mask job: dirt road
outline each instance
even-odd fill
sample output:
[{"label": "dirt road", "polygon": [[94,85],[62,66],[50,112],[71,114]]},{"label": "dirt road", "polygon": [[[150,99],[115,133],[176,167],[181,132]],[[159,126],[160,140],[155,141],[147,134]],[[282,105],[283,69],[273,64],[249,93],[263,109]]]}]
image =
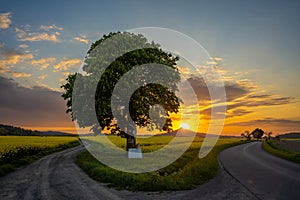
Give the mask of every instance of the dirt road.
[{"label": "dirt road", "polygon": [[1,178],[0,179],[0,199],[4,200],[9,199],[45,199],[49,200],[72,199],[86,199],[117,200],[121,199],[146,200],[180,199],[184,200],[201,199],[256,199],[252,194],[226,172],[221,169],[217,177],[209,182],[192,190],[172,192],[139,192],[121,191],[105,187],[104,185],[93,180],[86,175],[74,162],[79,152],[85,149],[82,145],[77,147],[49,155],[31,164]]},{"label": "dirt road", "polygon": [[88,177],[74,162],[76,155],[85,148],[82,145],[77,147],[60,152],[49,155],[41,159],[26,167],[1,178],[0,181],[0,199],[22,199],[26,200],[33,199],[45,199],[49,200],[54,199],[119,199],[117,196],[110,192],[100,184]]}]

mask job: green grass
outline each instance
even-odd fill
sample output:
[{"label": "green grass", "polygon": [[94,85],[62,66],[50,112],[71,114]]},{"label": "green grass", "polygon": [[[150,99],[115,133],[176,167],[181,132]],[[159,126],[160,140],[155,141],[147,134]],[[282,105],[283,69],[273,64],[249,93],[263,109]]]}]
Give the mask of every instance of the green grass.
[{"label": "green grass", "polygon": [[13,171],[20,166],[28,164],[46,155],[72,147],[79,145],[78,137],[66,137],[62,136],[58,137],[52,136],[43,137],[39,136],[0,136],[0,177],[8,173]]},{"label": "green grass", "polygon": [[[135,191],[151,191],[174,190],[182,190],[191,189],[206,182],[216,176],[218,169],[218,164],[217,157],[218,153],[226,148],[246,142],[236,139],[220,139],[217,144],[213,149],[206,157],[199,159],[198,155],[203,139],[197,137],[187,151],[177,160],[165,168],[153,172],[136,174],[137,173],[128,173],[115,170],[97,161],[89,152],[85,151],[78,155],[76,162],[88,175],[94,179],[107,184],[111,187],[114,187],[118,189],[125,189]],[[151,138],[146,138],[138,139],[137,142],[141,144],[142,151],[145,152],[153,151],[160,148],[170,142],[173,137],[153,137]],[[125,139],[121,139],[117,137],[112,137],[109,139],[120,147],[125,148]],[[98,141],[97,138],[92,140]]]},{"label": "green grass", "polygon": [[300,163],[300,153],[296,152],[294,152],[281,148],[278,144],[277,146],[276,141],[264,141],[262,145],[263,149],[268,152],[274,155],[279,157],[293,162]]}]

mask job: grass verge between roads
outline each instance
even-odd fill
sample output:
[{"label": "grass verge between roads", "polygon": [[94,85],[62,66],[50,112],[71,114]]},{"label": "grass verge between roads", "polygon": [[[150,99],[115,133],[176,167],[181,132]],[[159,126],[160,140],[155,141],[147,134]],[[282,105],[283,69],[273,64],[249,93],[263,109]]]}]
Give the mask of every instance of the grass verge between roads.
[{"label": "grass verge between roads", "polygon": [[[113,187],[119,189],[125,189],[135,191],[152,191],[175,190],[182,190],[191,189],[206,182],[216,176],[218,169],[217,155],[223,150],[229,147],[245,143],[239,139],[219,139],[218,143],[206,157],[199,159],[198,155],[203,139],[197,137],[187,151],[177,160],[168,166],[155,172],[141,173],[139,174],[122,172],[111,168],[101,163],[92,156],[89,152],[85,151],[78,155],[76,163],[92,178],[103,183],[107,183],[109,187]],[[150,146],[153,151],[157,148],[161,148],[161,146],[164,141],[168,143],[168,139],[151,137],[162,141],[157,145],[153,143],[150,138],[148,141],[139,141],[144,152],[143,147],[149,148]]]},{"label": "grass verge between roads", "polygon": [[277,146],[276,141],[264,141],[262,145],[263,149],[269,153],[279,157],[293,162],[300,163],[300,153],[291,151],[284,149],[278,145]]},{"label": "grass verge between roads", "polygon": [[51,136],[42,137],[40,136],[0,136],[0,177],[4,175],[17,169],[18,167],[29,164],[38,159],[46,155],[56,152],[79,145],[78,137]]}]

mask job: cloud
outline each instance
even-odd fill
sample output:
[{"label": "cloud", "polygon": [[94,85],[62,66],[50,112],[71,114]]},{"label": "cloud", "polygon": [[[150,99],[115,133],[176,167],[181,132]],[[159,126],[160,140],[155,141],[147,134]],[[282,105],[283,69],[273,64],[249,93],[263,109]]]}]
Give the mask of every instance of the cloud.
[{"label": "cloud", "polygon": [[22,44],[17,47],[24,49],[25,49],[29,47],[27,44]]},{"label": "cloud", "polygon": [[57,36],[61,35],[59,34],[61,33],[57,31],[64,30],[60,27],[58,27],[54,25],[48,26],[43,25],[39,28],[44,32],[31,32],[30,30],[30,26],[25,26],[24,29],[16,28],[15,27],[15,31],[17,35],[17,39],[20,41],[27,41],[32,42],[41,41],[45,41],[58,42],[56,43],[61,42],[58,38]]},{"label": "cloud", "polygon": [[219,63],[215,61],[207,61],[206,64],[209,65],[217,65]]},{"label": "cloud", "polygon": [[242,116],[255,112],[251,110],[242,109],[238,108],[239,109],[232,110],[228,110],[227,114],[226,115],[227,118],[232,117]]},{"label": "cloud", "polygon": [[[222,95],[221,90],[225,89],[227,102],[228,101],[232,101],[238,99],[238,98],[247,96],[251,91],[249,89],[242,85],[240,85],[236,83],[228,83],[224,85],[224,89],[223,87],[218,85],[211,85],[214,87],[212,87],[214,91],[215,97],[219,98],[220,99],[223,97],[219,96],[217,95],[221,93]],[[188,79],[187,80],[188,83],[192,88],[198,99],[198,101],[203,101],[211,100],[210,92],[208,87],[206,83],[203,78],[194,76],[193,76]],[[190,96],[189,92],[188,87],[182,87],[180,89],[183,95]],[[186,86],[186,84],[183,84],[183,86]],[[215,99],[213,100],[217,100],[219,99]]]},{"label": "cloud", "polygon": [[249,95],[245,96],[243,99],[235,100],[229,107],[233,108],[243,106],[249,107],[268,106],[272,106],[283,105],[288,104],[293,102],[294,98],[290,97],[281,97],[277,95],[271,95],[265,94],[263,95],[259,95],[254,98],[250,98],[253,96]]},{"label": "cloud", "polygon": [[37,77],[39,78],[37,79],[43,80],[48,76],[46,75],[42,75]]},{"label": "cloud", "polygon": [[48,126],[46,127],[55,126],[69,126],[69,127],[73,125],[69,115],[65,114],[66,108],[65,103],[62,97],[60,92],[54,91],[48,88],[44,87],[36,86],[29,88],[21,86],[12,79],[6,78],[0,76],[0,89],[1,93],[0,98],[0,119],[1,123],[18,125],[23,126]]},{"label": "cloud", "polygon": [[250,92],[249,89],[244,87],[244,86],[236,84],[232,84],[230,85],[225,85],[226,97],[227,101],[232,101],[238,99],[238,98],[247,96]]},{"label": "cloud", "polygon": [[7,72],[7,69],[2,66],[0,66],[0,74],[3,74]]},{"label": "cloud", "polygon": [[42,70],[43,70],[49,67],[50,65],[51,64],[57,59],[53,57],[49,57],[47,58],[41,58],[36,60],[32,60],[31,63],[32,65],[39,66],[41,71]]},{"label": "cloud", "polygon": [[74,58],[72,59],[65,59],[61,61],[55,65],[54,64],[54,68],[53,66],[55,72],[58,71],[66,71],[70,69],[71,68],[79,68],[81,63],[82,63],[82,60]]},{"label": "cloud", "polygon": [[28,33],[20,29],[16,28],[17,37],[19,41],[28,41],[32,42],[41,41],[47,41],[60,42],[60,41],[57,37],[58,34],[57,33],[51,34],[43,32],[44,33]]},{"label": "cloud", "polygon": [[[257,87],[251,84],[246,84],[242,81],[236,81],[234,82],[229,82],[224,85],[224,87],[226,94],[227,110],[226,117],[231,117],[244,116],[254,112],[257,108],[262,107],[267,107],[285,105],[289,104],[294,102],[294,98],[290,97],[285,97],[277,95],[266,94],[266,93],[261,94],[257,94]],[[224,116],[225,112],[218,112],[218,110],[224,110],[224,104],[220,104],[219,100],[222,98],[217,96],[215,97],[220,98],[212,101],[208,87],[205,82],[203,78],[199,77],[191,77],[184,83],[186,84],[181,84],[179,88],[180,92],[180,96],[185,96],[188,102],[184,102],[184,106],[188,106],[192,103],[188,101],[193,97],[192,92],[197,96],[200,113],[203,119],[209,119],[211,114],[212,106],[216,109],[216,117],[220,117]],[[219,94],[222,88],[217,85],[212,88],[216,94]],[[193,111],[188,114],[198,114],[197,111],[193,112]],[[187,87],[187,83],[191,86],[192,90]]]},{"label": "cloud", "polygon": [[[280,97],[273,95],[261,95],[261,98],[255,99],[257,100],[252,100],[250,97],[249,99],[247,93],[246,96],[241,96],[242,99],[237,99],[233,102],[228,102],[228,103],[227,107],[226,105],[227,111],[226,117],[232,117],[243,116],[255,112],[254,110],[260,107],[267,107],[285,105],[289,104],[293,102],[294,98],[288,97]],[[201,114],[207,115],[208,118],[210,116],[212,106],[221,108],[223,105],[218,106],[218,105],[211,104],[202,110],[201,109]],[[230,89],[230,88],[226,90],[227,91],[231,90]]]},{"label": "cloud", "polygon": [[89,43],[89,41],[86,37],[85,35],[81,35],[77,37],[74,37],[74,40],[82,43],[87,44]]},{"label": "cloud", "polygon": [[11,20],[11,13],[9,12],[5,13],[0,13],[0,27],[1,29],[5,29],[9,28],[12,21]]},{"label": "cloud", "polygon": [[64,77],[66,77],[71,73],[68,72],[63,72]]},{"label": "cloud", "polygon": [[59,27],[54,24],[48,26],[46,25],[41,25],[40,28],[42,30],[48,31],[53,30],[57,30],[61,31],[64,29],[61,27]]},{"label": "cloud", "polygon": [[213,59],[216,61],[222,61],[223,59],[219,57],[214,57]]},{"label": "cloud", "polygon": [[10,49],[6,48],[4,44],[1,44],[0,47],[0,54],[1,58],[0,63],[0,69],[3,71],[5,71],[17,64],[26,60],[32,59],[33,57],[33,55],[28,53],[24,53],[14,49]]},{"label": "cloud", "polygon": [[19,72],[14,70],[11,70],[15,65],[19,63],[33,58],[33,55],[31,54],[27,54],[14,49],[7,49],[4,44],[0,44],[0,58],[1,56],[0,65],[0,73],[2,74],[6,74],[10,75],[15,78],[27,78],[32,76],[32,74],[27,73],[23,72]]},{"label": "cloud", "polygon": [[30,77],[33,75],[28,73],[23,72],[11,71],[7,72],[10,74],[15,78],[23,78]]},{"label": "cloud", "polygon": [[298,127],[300,128],[300,121],[298,120],[283,119],[271,118],[263,118],[265,119],[250,120],[252,121],[243,122],[239,122],[228,124],[230,126],[234,125],[235,126],[251,126],[256,125],[254,126],[267,125],[283,125],[287,126],[292,125],[299,125]]},{"label": "cloud", "polygon": [[67,80],[65,78],[61,78],[60,77],[59,82],[65,82]]}]

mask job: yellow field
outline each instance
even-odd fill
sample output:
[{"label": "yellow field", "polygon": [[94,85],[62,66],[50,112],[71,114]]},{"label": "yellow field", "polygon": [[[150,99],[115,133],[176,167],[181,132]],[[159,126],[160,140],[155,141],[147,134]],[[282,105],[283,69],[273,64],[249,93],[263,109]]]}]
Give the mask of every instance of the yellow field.
[{"label": "yellow field", "polygon": [[53,149],[76,142],[79,139],[76,137],[60,137],[50,136],[46,137],[36,136],[0,136],[0,165],[3,164],[19,159],[25,156],[29,156],[37,154],[43,155],[43,151]]},{"label": "yellow field", "polygon": [[4,148],[11,146],[25,146],[27,145],[36,146],[53,147],[62,144],[74,141],[78,140],[77,139],[76,137],[70,137],[58,136],[60,137],[54,136],[49,136],[45,137],[39,136],[0,136],[0,146],[1,150],[4,146]]}]

